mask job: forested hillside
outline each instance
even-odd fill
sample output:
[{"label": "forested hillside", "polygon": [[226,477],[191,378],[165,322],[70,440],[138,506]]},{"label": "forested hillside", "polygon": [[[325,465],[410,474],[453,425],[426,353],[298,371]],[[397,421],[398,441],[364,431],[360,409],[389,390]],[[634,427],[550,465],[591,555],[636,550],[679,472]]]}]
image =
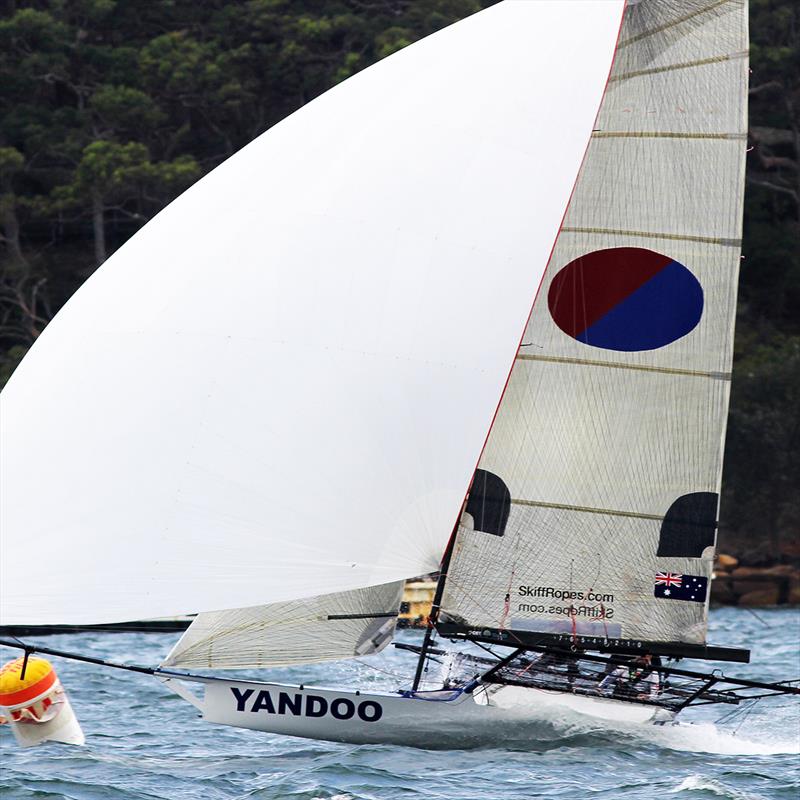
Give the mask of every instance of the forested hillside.
[{"label": "forested hillside", "polygon": [[[0,275],[0,383],[4,383],[47,322],[94,269],[177,194],[267,128],[333,84],[415,40],[485,6],[490,0],[21,0],[0,0],[0,202],[2,271]],[[800,5],[793,0],[751,0],[752,71],[751,143],[734,385],[727,452],[721,545],[751,560],[799,556],[800,502],[800,175]]]}]

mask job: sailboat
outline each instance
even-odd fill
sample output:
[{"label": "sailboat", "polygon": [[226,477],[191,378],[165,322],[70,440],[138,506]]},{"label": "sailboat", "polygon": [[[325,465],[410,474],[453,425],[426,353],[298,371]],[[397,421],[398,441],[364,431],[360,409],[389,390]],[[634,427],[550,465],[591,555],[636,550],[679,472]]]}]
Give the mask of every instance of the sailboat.
[{"label": "sailboat", "polygon": [[[215,723],[316,739],[444,747],[535,738],[541,717],[554,709],[628,723],[665,723],[693,703],[736,703],[745,697],[799,692],[790,682],[767,684],[681,668],[676,659],[748,660],[748,651],[707,645],[706,632],[731,369],[746,149],[747,0],[613,0],[517,2],[507,0],[416,43],[327,92],[259,138],[176,200],[99,269],[47,328],[3,391],[2,625],[95,624],[200,612],[159,667],[121,666],[153,674]],[[429,623],[410,682],[393,694],[229,679],[208,671],[312,663],[370,655],[391,643],[404,579],[437,569],[441,570]],[[27,651],[100,661],[27,644]],[[36,580],[21,565],[36,561]]]}]

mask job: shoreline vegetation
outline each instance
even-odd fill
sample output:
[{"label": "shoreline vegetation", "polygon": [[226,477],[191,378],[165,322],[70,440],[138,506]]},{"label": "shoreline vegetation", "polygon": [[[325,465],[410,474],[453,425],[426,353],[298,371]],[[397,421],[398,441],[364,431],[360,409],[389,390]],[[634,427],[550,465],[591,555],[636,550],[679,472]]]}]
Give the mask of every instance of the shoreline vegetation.
[{"label": "shoreline vegetation", "polygon": [[[135,0],[29,0],[0,0],[0,315],[0,387],[52,317],[97,267],[174,197],[265,130],[336,83],[426,35],[492,4],[493,0],[319,0],[219,0],[140,3]],[[800,107],[800,7],[792,0],[751,0],[750,127],[743,254],[719,537],[721,555],[713,592],[716,603],[799,602],[798,573],[800,566]],[[220,265],[218,279],[225,282],[225,265]]]}]

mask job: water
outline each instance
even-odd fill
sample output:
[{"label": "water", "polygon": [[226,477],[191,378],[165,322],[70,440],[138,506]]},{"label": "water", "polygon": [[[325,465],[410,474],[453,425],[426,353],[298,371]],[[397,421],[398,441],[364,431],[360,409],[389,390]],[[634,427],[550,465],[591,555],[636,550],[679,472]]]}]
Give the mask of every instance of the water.
[{"label": "water", "polygon": [[[83,748],[52,744],[20,751],[6,727],[0,728],[0,795],[4,799],[128,800],[135,798],[226,800],[315,800],[388,800],[412,798],[467,800],[519,800],[523,798],[596,799],[674,797],[678,800],[723,798],[750,800],[800,797],[800,701],[789,697],[762,701],[749,711],[715,724],[732,707],[705,707],[685,713],[683,724],[673,727],[609,730],[591,722],[565,725],[561,739],[533,744],[525,753],[496,748],[433,752],[390,746],[356,746],[287,738],[205,724],[197,718],[196,710],[150,677],[72,662],[54,660],[88,738]],[[760,619],[740,609],[712,610],[710,639],[714,644],[752,647],[755,656],[751,665],[718,665],[731,674],[764,679],[800,677],[800,610],[759,610]],[[407,677],[413,669],[414,655],[390,649],[369,661],[382,672],[354,662],[271,671],[268,679],[369,688],[393,688],[398,684],[389,672]],[[177,635],[153,634],[83,634],[42,638],[41,644],[130,662],[156,665]],[[2,663],[19,653],[0,649]],[[401,638],[415,642],[419,635],[407,631]]]}]

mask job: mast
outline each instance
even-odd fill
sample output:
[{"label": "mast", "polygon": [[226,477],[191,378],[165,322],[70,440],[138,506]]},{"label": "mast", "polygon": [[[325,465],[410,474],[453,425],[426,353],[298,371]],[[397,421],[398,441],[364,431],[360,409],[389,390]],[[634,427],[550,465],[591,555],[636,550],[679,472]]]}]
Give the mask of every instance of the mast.
[{"label": "mast", "polygon": [[431,645],[444,591],[445,584],[457,533],[458,522],[452,533],[444,552],[440,566],[439,576],[427,623],[426,630],[418,660],[412,687],[412,691],[417,691],[421,680],[428,654]]}]

